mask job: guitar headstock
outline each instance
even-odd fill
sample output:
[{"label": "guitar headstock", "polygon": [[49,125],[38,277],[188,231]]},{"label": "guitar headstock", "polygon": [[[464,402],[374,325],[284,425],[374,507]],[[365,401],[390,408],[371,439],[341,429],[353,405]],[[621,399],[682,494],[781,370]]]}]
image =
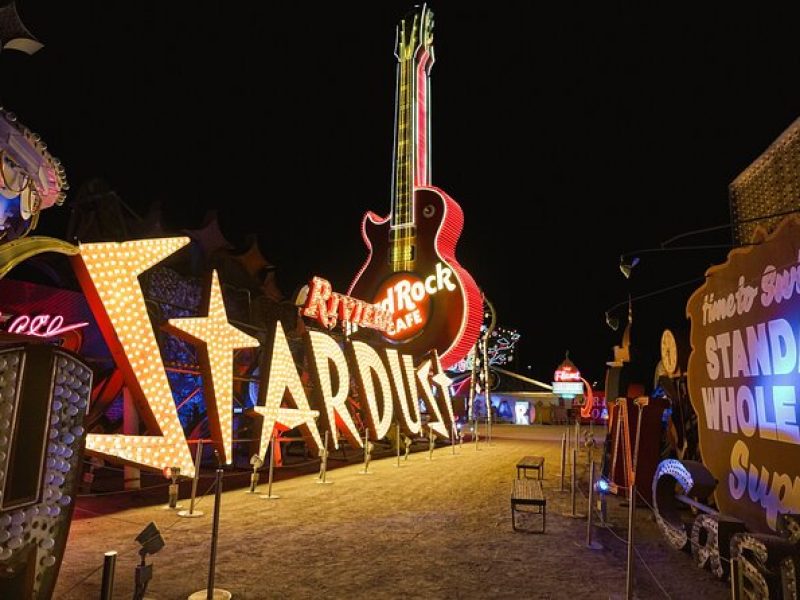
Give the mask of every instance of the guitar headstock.
[{"label": "guitar headstock", "polygon": [[420,47],[430,50],[433,43],[433,12],[425,4],[416,6],[402,19],[397,27],[395,55],[399,61],[412,59]]}]

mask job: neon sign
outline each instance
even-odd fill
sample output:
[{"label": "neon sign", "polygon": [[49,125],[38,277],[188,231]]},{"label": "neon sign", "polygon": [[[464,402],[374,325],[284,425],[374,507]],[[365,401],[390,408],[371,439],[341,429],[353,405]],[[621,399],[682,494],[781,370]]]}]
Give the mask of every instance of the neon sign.
[{"label": "neon sign", "polygon": [[691,320],[691,353],[688,366],[688,384],[691,400],[698,417],[699,441],[703,462],[720,483],[715,494],[720,511],[741,519],[754,531],[775,532],[781,513],[800,513],[800,401],[798,314],[800,303],[797,284],[800,267],[800,219],[788,216],[775,232],[759,244],[731,251],[726,262],[707,270],[705,284],[693,293],[687,304],[687,313]]},{"label": "neon sign", "polygon": [[583,381],[577,367],[569,360],[568,355],[555,371],[552,391],[553,393],[566,398],[572,398],[583,393]]},{"label": "neon sign", "polygon": [[[415,364],[414,357],[391,348],[373,348],[362,342],[348,342],[343,349],[326,333],[310,331],[305,334],[311,376],[315,383],[311,399],[305,392],[279,320],[271,328],[260,379],[257,412],[263,416],[261,447],[265,449],[277,422],[289,428],[299,427],[309,446],[319,449],[321,442],[317,417],[323,426],[336,433],[337,428],[358,448],[363,442],[344,403],[352,376],[359,396],[365,398],[363,418],[370,424],[369,437],[376,440],[384,436],[395,419],[405,433],[418,434],[425,428],[442,437],[449,437],[454,421],[449,389],[450,383],[435,352]],[[190,239],[184,237],[80,245],[80,254],[72,258],[76,272],[106,341],[151,435],[87,434],[86,450],[161,471],[166,467],[179,467],[183,475],[193,477],[194,469],[142,293],[137,276],[186,245]],[[230,433],[233,349],[254,345],[258,342],[228,323],[216,276],[213,272],[207,316],[171,320],[164,326],[168,331],[185,336],[199,346],[205,387],[214,393],[215,407],[209,413],[212,437],[230,463]],[[323,283],[317,300],[311,300],[318,311],[329,307]],[[420,400],[424,403],[431,418],[423,425],[420,415]],[[331,436],[338,448],[338,435]]]},{"label": "neon sign", "polygon": [[324,326],[330,329],[334,328],[339,322],[344,329],[348,324],[374,329],[385,332],[391,325],[391,314],[386,312],[381,306],[334,292],[330,283],[321,277],[312,277],[307,298],[302,312],[303,316],[316,319]]},{"label": "neon sign", "polygon": [[88,322],[80,322],[72,324],[64,325],[64,318],[60,315],[41,314],[36,316],[24,315],[19,315],[13,318],[4,317],[11,321],[7,328],[8,333],[46,338],[53,337],[88,326]]},{"label": "neon sign", "polygon": [[452,269],[438,261],[435,266],[435,272],[423,278],[408,272],[398,273],[388,278],[378,289],[375,302],[387,313],[392,316],[390,325],[387,331],[387,337],[393,340],[402,340],[409,339],[424,328],[429,318],[431,297],[443,290],[450,292],[456,290],[456,284],[451,280],[454,276]]}]

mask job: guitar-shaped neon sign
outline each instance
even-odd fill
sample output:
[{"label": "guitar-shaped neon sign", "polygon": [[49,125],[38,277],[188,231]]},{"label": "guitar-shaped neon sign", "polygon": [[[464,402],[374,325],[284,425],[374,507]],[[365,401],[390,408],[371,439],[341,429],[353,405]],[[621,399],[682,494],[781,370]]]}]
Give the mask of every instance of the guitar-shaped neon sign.
[{"label": "guitar-shaped neon sign", "polygon": [[435,348],[445,369],[449,368],[465,356],[476,342],[482,320],[482,300],[480,291],[470,275],[455,259],[455,247],[463,227],[463,213],[459,205],[442,190],[430,185],[429,118],[429,78],[433,61],[433,13],[423,5],[410,13],[398,25],[395,55],[398,61],[395,109],[395,138],[391,213],[386,218],[369,211],[362,220],[362,235],[369,251],[366,261],[350,286],[349,295],[379,304],[393,314],[392,325],[385,335],[386,339],[414,356],[420,356]]}]

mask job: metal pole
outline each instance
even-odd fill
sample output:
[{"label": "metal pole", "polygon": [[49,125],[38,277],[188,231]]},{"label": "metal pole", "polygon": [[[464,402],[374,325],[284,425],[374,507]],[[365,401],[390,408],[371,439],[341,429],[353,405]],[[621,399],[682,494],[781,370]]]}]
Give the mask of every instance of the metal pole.
[{"label": "metal pole", "polygon": [[114,583],[115,569],[117,555],[117,551],[109,551],[104,554],[104,560],[102,578],[100,600],[112,600]]},{"label": "metal pole", "polygon": [[219,524],[219,519],[221,498],[223,469],[218,467],[216,471],[215,498],[215,503],[213,517],[212,534],[207,591],[207,600],[214,600],[214,589],[215,569]]},{"label": "metal pole", "polygon": [[565,491],[564,485],[566,462],[566,433],[562,434],[561,447],[561,464],[560,487],[560,493]]},{"label": "metal pole", "polygon": [[274,460],[277,442],[277,433],[274,429],[273,432],[270,444],[270,455],[268,471],[268,492],[266,495],[262,495],[261,498],[268,499],[279,499],[281,496],[272,494],[272,487],[274,476]]},{"label": "metal pole", "polygon": [[467,420],[477,420],[475,408],[476,384],[476,377],[478,354],[479,348],[476,342],[473,353],[473,360],[471,369],[470,384],[470,390]]},{"label": "metal pole", "polygon": [[432,460],[433,456],[434,444],[434,435],[433,430],[429,429],[429,455],[428,460]]},{"label": "metal pole", "polygon": [[204,513],[201,511],[194,511],[194,508],[201,465],[203,440],[199,438],[197,445],[195,460],[195,471],[192,486],[192,490],[190,502],[190,507],[188,511],[184,510],[180,511],[177,513],[179,517],[190,518],[201,517]]},{"label": "metal pole", "polygon": [[572,451],[571,480],[571,512],[564,515],[573,518],[583,518],[583,515],[576,512],[576,502],[577,484],[576,480],[577,460],[577,449],[573,448]]},{"label": "metal pole", "polygon": [[489,309],[491,320],[486,332],[483,350],[484,350],[485,386],[485,395],[487,411],[487,428],[488,444],[491,445],[491,430],[492,426],[491,409],[490,383],[489,379],[490,373],[488,355],[488,347],[491,334],[496,325],[496,312],[493,305],[484,294],[483,299]]},{"label": "metal pole", "polygon": [[589,482],[589,487],[587,519],[586,547],[593,550],[597,550],[602,549],[602,545],[592,540],[593,526],[594,497],[595,477],[595,466],[594,461],[590,461]]},{"label": "metal pole", "polygon": [[642,415],[643,409],[647,404],[647,398],[638,398],[635,402],[639,408],[638,415],[633,458],[632,457],[633,468],[629,483],[628,545],[627,552],[626,595],[626,599],[632,599],[634,591],[633,564],[633,547],[634,515],[636,500],[636,474]]},{"label": "metal pole", "polygon": [[489,388],[489,378],[490,376],[488,358],[488,345],[491,328],[487,330],[483,343],[484,391],[486,410],[486,431],[487,445],[491,445],[491,400]]},{"label": "metal pole", "polygon": [[215,501],[213,517],[211,545],[207,588],[189,595],[189,600],[201,600],[205,597],[206,600],[230,600],[232,596],[230,592],[221,588],[215,588],[215,568],[219,527],[219,520],[221,508],[221,502],[223,471],[219,458],[219,452],[215,450],[215,455],[218,465],[216,472],[215,491]]},{"label": "metal pole", "polygon": [[456,436],[456,428],[455,424],[453,424],[451,430],[451,445],[452,455],[455,456],[456,454],[455,450]]},{"label": "metal pole", "polygon": [[400,445],[401,441],[400,434],[400,427],[398,422],[396,425],[396,435],[397,457],[397,462],[396,466],[399,468],[401,466],[400,459]]},{"label": "metal pole", "polygon": [[574,516],[576,515],[576,469],[577,449],[573,447],[572,455],[571,478],[571,515]]}]

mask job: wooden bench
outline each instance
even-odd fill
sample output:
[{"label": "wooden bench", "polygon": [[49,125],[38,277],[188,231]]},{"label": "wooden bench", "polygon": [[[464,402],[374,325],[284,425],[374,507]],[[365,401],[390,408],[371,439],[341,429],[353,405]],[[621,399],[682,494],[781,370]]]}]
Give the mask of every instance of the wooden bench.
[{"label": "wooden bench", "polygon": [[527,469],[534,469],[537,471],[538,479],[543,479],[544,461],[544,457],[540,456],[525,456],[516,464],[517,474],[517,479],[521,478],[521,474],[527,477]]},{"label": "wooden bench", "polygon": [[[526,512],[534,512],[542,515],[542,526],[540,531],[536,531],[536,533],[544,533],[546,522],[546,501],[543,490],[542,483],[539,479],[514,479],[511,497],[512,529],[517,532],[515,516],[517,511]],[[536,507],[536,511],[520,511],[519,505],[528,505]]]}]

